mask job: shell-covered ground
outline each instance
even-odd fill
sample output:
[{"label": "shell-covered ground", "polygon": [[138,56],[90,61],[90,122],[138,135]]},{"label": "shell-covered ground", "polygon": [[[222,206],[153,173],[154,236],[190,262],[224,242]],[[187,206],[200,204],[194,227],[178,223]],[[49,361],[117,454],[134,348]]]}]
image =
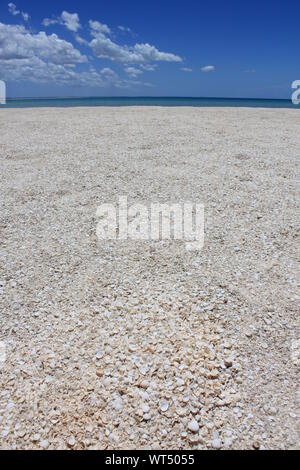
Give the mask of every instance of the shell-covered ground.
[{"label": "shell-covered ground", "polygon": [[[0,215],[0,448],[5,449],[293,449],[299,448],[300,358],[299,303],[297,295],[299,248],[299,161],[300,152],[299,110],[184,108],[150,108],[0,109],[1,210]],[[128,203],[179,202],[203,203],[205,207],[205,242],[202,251],[187,251],[184,241],[98,240],[96,209],[102,203],[117,204],[120,196],[128,196]]]}]

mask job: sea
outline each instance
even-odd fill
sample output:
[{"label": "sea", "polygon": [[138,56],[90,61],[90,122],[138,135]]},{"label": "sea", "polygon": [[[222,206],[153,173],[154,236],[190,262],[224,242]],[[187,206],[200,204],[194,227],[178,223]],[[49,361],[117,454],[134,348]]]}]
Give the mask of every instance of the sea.
[{"label": "sea", "polygon": [[134,106],[147,106],[170,107],[186,106],[193,107],[240,107],[263,108],[289,108],[300,109],[300,105],[298,106],[294,105],[291,100],[285,99],[264,99],[232,98],[208,98],[186,97],[101,97],[63,98],[8,98],[5,105],[0,105],[0,108],[24,108],[47,107],[80,107],[103,106],[113,107]]}]

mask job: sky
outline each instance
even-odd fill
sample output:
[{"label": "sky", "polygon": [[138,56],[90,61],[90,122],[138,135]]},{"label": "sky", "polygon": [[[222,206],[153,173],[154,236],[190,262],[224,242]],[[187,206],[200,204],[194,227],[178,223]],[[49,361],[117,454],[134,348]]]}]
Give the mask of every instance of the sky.
[{"label": "sky", "polygon": [[106,1],[84,0],[53,0],[49,1],[17,0],[10,2],[0,0],[0,80],[6,81],[8,97],[99,96],[163,96],[273,98],[290,98],[292,81],[300,79],[300,2],[293,0],[226,0],[203,1],[199,0],[150,0],[152,2],[115,0]]}]

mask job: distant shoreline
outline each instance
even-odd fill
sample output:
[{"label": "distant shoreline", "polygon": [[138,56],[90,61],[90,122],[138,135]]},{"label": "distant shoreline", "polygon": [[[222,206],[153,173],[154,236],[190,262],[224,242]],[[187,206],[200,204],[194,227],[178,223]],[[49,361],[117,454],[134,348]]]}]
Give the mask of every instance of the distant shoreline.
[{"label": "distant shoreline", "polygon": [[99,107],[103,106],[114,107],[147,106],[174,107],[240,107],[263,108],[288,108],[297,109],[297,106],[293,105],[292,101],[288,99],[269,99],[263,98],[259,99],[249,98],[208,98],[186,97],[85,97],[77,98],[71,97],[57,98],[46,97],[48,98],[8,98],[6,105],[2,105],[0,108],[23,108],[46,107]]},{"label": "distant shoreline", "polygon": [[267,98],[235,97],[216,97],[186,96],[142,96],[144,95],[136,96],[77,96],[73,96],[41,96],[37,97],[33,96],[13,97],[7,97],[7,100],[51,100],[60,99],[64,100],[73,99],[77,99],[84,100],[88,99],[111,100],[119,100],[117,99],[126,100],[137,100],[141,99],[150,100],[161,100],[159,99],[172,100],[176,99],[181,100],[253,100],[274,101],[272,100],[281,101],[290,101],[286,98]]}]

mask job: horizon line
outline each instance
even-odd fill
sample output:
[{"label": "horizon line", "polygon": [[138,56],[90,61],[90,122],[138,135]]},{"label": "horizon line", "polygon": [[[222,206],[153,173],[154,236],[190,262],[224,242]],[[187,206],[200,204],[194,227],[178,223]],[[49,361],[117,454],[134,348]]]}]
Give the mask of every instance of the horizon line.
[{"label": "horizon line", "polygon": [[261,98],[239,97],[219,97],[211,96],[207,97],[203,96],[162,96],[164,95],[156,96],[150,96],[144,95],[138,96],[128,96],[124,95],[116,96],[102,96],[92,95],[90,96],[50,96],[14,97],[7,97],[6,100],[51,100],[60,99],[64,100],[73,99],[199,99],[203,100],[207,99],[222,100],[248,100],[281,101],[290,101],[290,98]]}]

